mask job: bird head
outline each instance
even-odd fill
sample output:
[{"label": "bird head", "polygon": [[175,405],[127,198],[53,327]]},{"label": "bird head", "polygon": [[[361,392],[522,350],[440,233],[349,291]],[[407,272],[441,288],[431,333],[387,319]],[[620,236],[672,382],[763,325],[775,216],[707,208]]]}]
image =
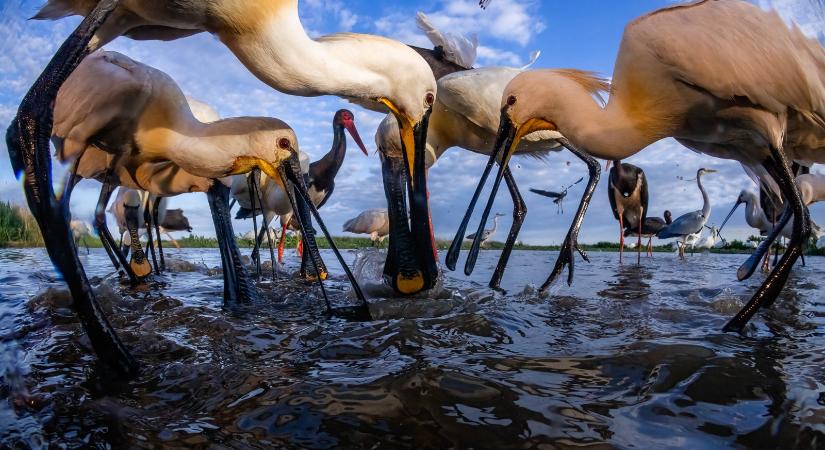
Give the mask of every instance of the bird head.
[{"label": "bird head", "polygon": [[333,119],[333,127],[337,129],[343,129],[347,130],[352,138],[365,155],[370,156],[362,140],[355,125],[354,113],[346,109],[339,109],[336,113]]},{"label": "bird head", "polygon": [[718,172],[717,170],[704,168],[700,168],[697,172],[697,178],[702,176]]},{"label": "bird head", "polygon": [[664,213],[664,218],[667,225],[671,224],[673,220],[671,211],[667,210],[665,210]]}]

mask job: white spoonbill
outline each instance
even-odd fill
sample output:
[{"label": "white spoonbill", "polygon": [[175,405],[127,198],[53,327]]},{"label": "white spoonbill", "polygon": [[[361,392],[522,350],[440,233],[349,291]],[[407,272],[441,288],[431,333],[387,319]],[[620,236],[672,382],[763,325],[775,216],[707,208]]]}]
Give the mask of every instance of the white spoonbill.
[{"label": "white spoonbill", "polygon": [[389,220],[388,213],[386,208],[364,210],[354,218],[350,219],[344,223],[342,231],[357,234],[369,234],[372,242],[374,246],[378,246],[386,237],[389,233]]},{"label": "white spoonbill", "polygon": [[[738,160],[763,178],[771,177],[790,205],[780,222],[784,226],[793,214],[794,231],[788,252],[743,309],[724,328],[739,331],[762,305],[770,304],[777,297],[809,233],[808,216],[790,172],[789,159],[808,165],[825,160],[825,50],[820,43],[803,35],[797,28],[789,28],[778,15],[742,1],[702,1],[663,8],[631,22],[625,30],[614,70],[610,99],[604,108],[593,99],[594,78],[581,73],[553,70],[537,70],[518,75],[508,86],[502,99],[504,122],[500,134],[504,149],[502,169],[507,165],[513,148],[525,134],[538,130],[553,130],[564,134],[563,145],[589,163],[590,182],[554,270],[543,287],[549,286],[568,263],[572,265],[579,229],[599,176],[599,167],[594,158],[625,159],[657,141],[670,136],[692,149],[715,156]],[[763,244],[740,270],[740,277],[750,276],[770,242]]]},{"label": "white spoonbill", "polygon": [[[453,42],[464,42],[459,39],[447,39],[427,21],[423,14],[418,14],[419,26],[445,55],[463,55],[453,61],[447,61],[448,67],[434,67],[433,71],[442,76],[437,78],[438,94],[429,119],[429,128],[426,139],[426,168],[430,167],[449,149],[455,147],[486,155],[490,155],[500,121],[500,101],[503,90],[512,79],[533,64],[539,56],[538,52],[534,53],[529,64],[521,68],[503,67],[471,68],[475,52],[468,50],[467,45],[457,46]],[[508,169],[505,176],[514,203],[513,220],[505,245],[489,285],[494,288],[498,288],[527,210],[514,178]],[[394,117],[388,116],[381,124],[376,135],[376,143],[383,156],[385,177],[398,170],[392,160],[401,156],[403,152],[398,137],[398,125]],[[527,136],[515,151],[518,155],[532,156],[538,158],[558,148],[555,138],[561,135],[553,132],[537,132]],[[451,270],[455,269],[467,225],[465,222],[459,232],[461,239],[454,241],[446,256],[446,264]],[[474,267],[480,244],[479,240],[474,240],[465,268],[465,273],[470,274]],[[397,211],[389,210],[392,231],[394,221],[403,220],[393,216]],[[400,198],[390,199],[389,204],[402,203]],[[396,189],[389,192],[400,195],[404,191]],[[487,221],[486,215],[481,222],[482,227]],[[389,251],[394,250],[392,243]]]},{"label": "white spoonbill", "polygon": [[[391,233],[391,240],[407,240],[405,244],[417,249],[413,259],[388,262],[394,272],[389,277],[393,287],[402,294],[412,294],[435,285],[437,275],[435,245],[430,230],[430,221],[426,190],[426,177],[422,164],[419,171],[416,161],[423,158],[423,147],[427,131],[427,114],[435,99],[436,85],[432,72],[425,60],[414,50],[399,42],[380,36],[350,33],[338,33],[313,39],[308,36],[299,18],[297,0],[121,0],[110,18],[94,31],[94,38],[85,34],[80,38],[91,41],[86,48],[93,51],[121,35],[139,39],[169,40],[204,32],[211,33],[230,49],[252,74],[271,87],[283,93],[308,97],[326,95],[339,96],[372,110],[391,113],[399,120],[408,177],[395,182],[411,184],[409,233]],[[87,15],[96,5],[95,0],[49,0],[37,14],[35,19],[58,19],[72,14]],[[390,252],[387,259],[398,256]]]}]

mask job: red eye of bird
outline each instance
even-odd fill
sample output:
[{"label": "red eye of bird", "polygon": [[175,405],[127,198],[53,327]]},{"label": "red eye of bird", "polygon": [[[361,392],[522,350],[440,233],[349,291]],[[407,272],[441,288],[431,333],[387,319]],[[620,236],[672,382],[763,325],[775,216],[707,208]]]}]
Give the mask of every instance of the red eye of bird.
[{"label": "red eye of bird", "polygon": [[513,106],[516,102],[517,100],[515,96],[509,96],[507,100],[507,105],[509,106]]},{"label": "red eye of bird", "polygon": [[342,119],[346,121],[349,121],[353,119],[352,115],[348,113],[343,113],[342,115]]},{"label": "red eye of bird", "polygon": [[289,149],[290,147],[290,140],[287,138],[280,138],[278,142],[278,146],[282,149]]},{"label": "red eye of bird", "polygon": [[427,93],[426,98],[425,96],[425,101],[428,106],[432,106],[434,102],[434,95],[431,93]]}]

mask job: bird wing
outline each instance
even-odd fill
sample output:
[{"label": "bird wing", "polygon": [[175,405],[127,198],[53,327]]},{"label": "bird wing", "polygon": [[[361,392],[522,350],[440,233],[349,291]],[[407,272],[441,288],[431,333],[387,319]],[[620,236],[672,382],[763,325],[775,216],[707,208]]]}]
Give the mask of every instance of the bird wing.
[{"label": "bird wing", "polygon": [[128,131],[137,127],[137,121],[151,95],[153,75],[147,66],[138,63],[118,53],[101,51],[92,54],[85,58],[59,90],[54,107],[54,124],[52,134],[60,143],[57,157],[64,162],[71,161],[90,144],[92,139],[109,125],[116,121],[120,128]]},{"label": "bird wing", "polygon": [[468,235],[464,238],[470,240],[475,239],[476,235],[476,233],[472,233]]},{"label": "bird wing", "polygon": [[[776,12],[767,12],[752,4],[742,1],[703,1],[661,9],[638,19],[626,27],[617,67],[630,67],[641,43],[666,67],[674,78],[720,98],[732,100],[744,98],[779,115],[791,108],[813,123],[825,129],[825,49],[817,40],[806,37],[794,24],[790,29]],[[634,77],[615,78],[614,89],[633,91]]]},{"label": "bird wing", "polygon": [[507,84],[517,75],[523,71],[519,69],[503,67],[490,67],[459,72],[448,75],[438,80],[438,89],[437,102],[441,103],[445,108],[465,118],[469,121],[485,130],[497,130],[499,126],[501,105],[501,97]]},{"label": "bird wing", "polygon": [[695,211],[683,215],[676,219],[667,227],[661,230],[657,235],[658,237],[663,239],[687,235],[701,232],[703,227],[706,222],[706,218],[702,215],[702,211]]},{"label": "bird wing", "polygon": [[441,47],[446,60],[466,68],[472,68],[476,61],[478,42],[478,37],[474,34],[468,36],[458,35],[446,32],[441,32],[432,24],[424,13],[418,12],[416,18],[416,22],[419,29],[424,32],[435,47]]},{"label": "bird wing", "polygon": [[538,189],[530,188],[529,190],[534,193],[547,197],[552,198],[558,198],[562,197],[562,194],[557,192],[540,190]]},{"label": "bird wing", "polygon": [[199,121],[205,123],[215,122],[221,119],[219,113],[210,105],[202,101],[189,97],[185,97],[194,117]]}]

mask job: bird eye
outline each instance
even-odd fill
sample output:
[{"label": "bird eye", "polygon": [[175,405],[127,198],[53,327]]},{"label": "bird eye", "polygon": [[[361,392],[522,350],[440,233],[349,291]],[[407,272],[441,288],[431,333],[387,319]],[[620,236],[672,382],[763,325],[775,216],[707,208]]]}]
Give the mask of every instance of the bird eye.
[{"label": "bird eye", "polygon": [[507,105],[509,106],[513,106],[516,102],[517,101],[516,97],[511,95],[511,96],[508,97],[507,101]]},{"label": "bird eye", "polygon": [[427,105],[428,106],[432,106],[434,102],[434,95],[431,93],[427,93],[425,98],[425,102]]},{"label": "bird eye", "polygon": [[290,144],[290,140],[287,138],[280,138],[278,142],[278,146],[282,149],[289,149],[291,145]]}]

